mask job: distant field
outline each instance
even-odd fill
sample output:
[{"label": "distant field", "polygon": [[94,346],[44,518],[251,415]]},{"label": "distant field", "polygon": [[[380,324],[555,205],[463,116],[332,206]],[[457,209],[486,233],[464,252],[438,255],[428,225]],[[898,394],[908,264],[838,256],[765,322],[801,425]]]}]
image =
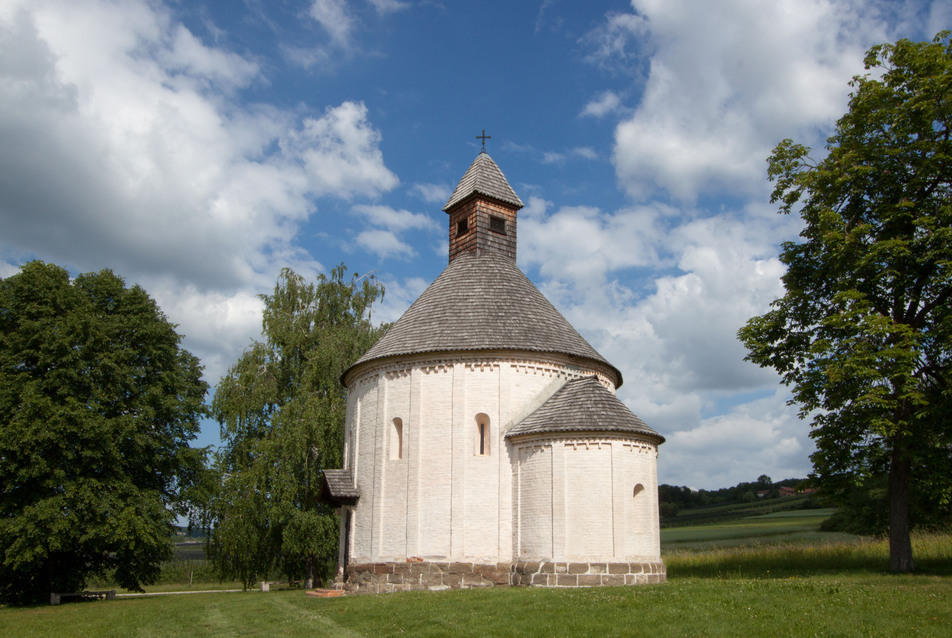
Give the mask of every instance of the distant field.
[{"label": "distant field", "polygon": [[734,503],[714,505],[680,510],[675,516],[662,519],[662,527],[681,527],[700,524],[713,523],[745,517],[776,513],[786,511],[807,509],[807,505],[812,502],[811,497],[807,495],[796,495],[787,497],[766,498],[747,503]]},{"label": "distant field", "polygon": [[837,542],[850,539],[850,535],[820,531],[820,524],[833,513],[834,509],[811,509],[782,511],[711,523],[665,528],[661,530],[662,549],[666,551],[678,549],[702,549],[718,547],[756,545],[765,543],[804,542]]}]

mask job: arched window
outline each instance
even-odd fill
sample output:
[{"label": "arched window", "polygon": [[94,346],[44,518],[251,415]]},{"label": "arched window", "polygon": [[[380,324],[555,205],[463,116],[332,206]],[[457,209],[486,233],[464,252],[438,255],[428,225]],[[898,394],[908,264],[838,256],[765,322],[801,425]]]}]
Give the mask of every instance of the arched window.
[{"label": "arched window", "polygon": [[390,460],[397,460],[402,459],[403,443],[403,423],[401,418],[393,418],[393,428],[391,433],[390,450]]},{"label": "arched window", "polygon": [[633,514],[634,532],[639,535],[647,530],[646,526],[648,522],[645,517],[647,516],[647,511],[645,510],[646,500],[644,497],[638,498],[644,491],[644,487],[641,483],[634,485],[633,492]]},{"label": "arched window", "polygon": [[474,454],[478,456],[486,456],[490,455],[490,421],[488,415],[482,413],[476,414],[476,426],[474,450]]}]

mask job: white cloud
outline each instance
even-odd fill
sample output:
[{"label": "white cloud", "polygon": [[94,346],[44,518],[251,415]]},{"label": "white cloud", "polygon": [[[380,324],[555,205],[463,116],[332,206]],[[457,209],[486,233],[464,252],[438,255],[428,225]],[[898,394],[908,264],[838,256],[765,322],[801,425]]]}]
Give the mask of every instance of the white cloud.
[{"label": "white cloud", "polygon": [[328,49],[320,47],[303,47],[283,44],[279,47],[283,55],[289,62],[306,70],[309,70],[329,65],[332,59],[331,53]]},{"label": "white cloud", "polygon": [[809,426],[798,419],[795,408],[786,405],[787,395],[782,391],[768,397],[750,401],[734,407],[724,414],[696,421],[691,427],[667,433],[667,440],[660,450],[659,482],[673,482],[712,489],[734,485],[765,473],[777,477],[804,478],[812,471],[808,458],[814,447],[808,436]]},{"label": "white cloud", "polygon": [[723,216],[689,223],[674,231],[674,240],[681,244],[675,248],[680,255],[678,267],[682,274],[661,277],[656,280],[657,289],[642,308],[656,335],[663,342],[662,357],[669,372],[674,371],[676,376],[670,386],[675,389],[691,391],[751,389],[773,381],[774,377],[743,361],[746,352],[735,335],[749,317],[760,312],[774,299],[784,293],[779,281],[785,269],[774,255],[771,244],[763,240],[765,233],[750,221],[742,222]]},{"label": "white cloud", "polygon": [[321,118],[309,118],[305,120],[301,129],[289,131],[281,141],[282,149],[292,158],[303,164],[309,191],[317,195],[335,194],[340,196],[351,197],[357,194],[375,196],[396,186],[399,180],[384,164],[379,145],[380,135],[367,121],[367,107],[361,103],[346,102],[336,107],[329,107]]},{"label": "white cloud", "polygon": [[592,207],[564,207],[553,213],[548,213],[548,203],[537,197],[530,197],[526,208],[519,212],[520,261],[530,266],[537,266],[545,278],[571,283],[576,290],[588,290],[602,285],[609,273],[626,268],[642,267],[658,263],[661,259],[656,249],[660,242],[661,230],[658,224],[659,209],[644,207],[621,210],[610,215]]},{"label": "white cloud", "polygon": [[334,43],[343,47],[349,46],[354,20],[349,11],[345,0],[313,0],[308,13],[328,34]]},{"label": "white cloud", "polygon": [[409,3],[398,0],[368,0],[369,2],[379,14],[384,15],[409,8]]},{"label": "white cloud", "polygon": [[356,237],[356,245],[377,255],[381,258],[396,257],[412,257],[417,253],[410,245],[398,238],[395,232],[388,230],[376,228],[362,230]]},{"label": "white cloud", "polygon": [[215,377],[259,329],[255,293],[272,285],[279,268],[288,265],[304,271],[322,270],[295,241],[299,226],[316,214],[318,198],[370,199],[398,185],[397,177],[384,165],[379,136],[363,103],[346,101],[315,115],[263,105],[244,106],[232,95],[263,80],[257,62],[204,43],[157,4],[143,0],[41,0],[6,2],[0,16],[0,167],[0,260],[5,263],[37,256],[81,272],[110,267],[129,281],[142,283],[158,300]]},{"label": "white cloud", "polygon": [[[731,0],[714,5],[682,1],[632,0],[633,14],[611,14],[585,40],[594,63],[611,72],[627,71],[644,85],[639,107],[617,126],[613,159],[619,183],[637,203],[661,195],[652,203],[608,213],[596,209],[564,208],[550,214],[542,201],[530,201],[525,227],[530,244],[523,257],[544,275],[543,289],[602,354],[622,371],[626,379],[618,394],[635,412],[669,438],[662,450],[661,472],[698,486],[729,485],[765,472],[798,477],[808,473],[809,427],[798,419],[773,371],[742,361],[746,353],[735,332],[783,293],[776,245],[797,235],[800,219],[779,216],[768,203],[764,161],[775,143],[787,136],[820,147],[832,124],[846,110],[849,77],[862,71],[863,52],[873,43],[885,41],[910,12],[910,5],[817,0],[765,2]],[[620,110],[615,91],[594,97],[581,113],[594,118]],[[727,194],[741,200],[732,206],[710,204],[716,194]],[[665,199],[682,202],[677,208],[656,203]]]},{"label": "white cloud", "polygon": [[588,60],[611,72],[638,73],[633,67],[645,53],[645,44],[649,27],[648,20],[637,13],[610,12],[606,17],[603,23],[588,33],[582,40],[589,50]]},{"label": "white cloud", "polygon": [[573,155],[584,159],[593,160],[598,158],[598,155],[596,151],[590,147],[577,147],[571,150]]},{"label": "white cloud", "polygon": [[373,225],[382,226],[387,229],[400,232],[413,229],[432,230],[440,230],[440,225],[428,215],[421,213],[414,213],[403,209],[397,210],[387,206],[379,205],[357,205],[352,208],[353,212],[365,218]]},{"label": "white cloud", "polygon": [[869,43],[882,40],[886,27],[875,19],[857,20],[866,9],[866,3],[822,0],[790,0],[766,3],[749,0],[697,4],[679,1],[632,0],[635,13],[628,22],[611,15],[610,22],[628,27],[631,37],[648,38],[654,51],[642,99],[634,115],[617,126],[614,157],[619,182],[634,198],[645,198],[660,189],[683,201],[692,201],[704,190],[753,193],[764,180],[764,161],[773,145],[786,136],[813,143],[823,142],[817,132],[845,111],[849,77],[862,70],[862,54]]},{"label": "white cloud", "polygon": [[260,338],[263,303],[255,293],[249,290],[241,290],[231,293],[216,291],[202,291],[193,285],[182,286],[176,282],[157,279],[138,282],[154,297],[163,311],[181,326],[177,331],[184,336],[183,346],[200,359],[204,367],[204,377],[213,387],[249,345],[252,338]]},{"label": "white cloud", "polygon": [[375,313],[373,318],[374,322],[395,322],[423,292],[431,283],[419,277],[412,277],[402,281],[391,279],[382,280],[385,288],[385,294],[381,303],[375,307]]},{"label": "white cloud", "polygon": [[934,2],[930,8],[926,29],[926,36],[931,40],[932,36],[943,30],[948,30],[952,24],[952,4],[944,2]]},{"label": "white cloud", "polygon": [[[701,217],[702,211],[673,209],[663,205],[632,207],[609,214],[590,207],[563,207],[551,213],[545,201],[532,196],[520,216],[520,261],[542,274],[541,289],[600,353],[621,370],[625,381],[618,394],[635,412],[664,435],[697,428],[717,405],[733,396],[777,387],[777,374],[743,361],[746,352],[735,335],[748,318],[764,311],[770,302],[782,293],[780,278],[784,270],[776,256],[775,242],[797,233],[797,219],[766,217],[761,207],[753,206],[738,212]],[[666,449],[677,448],[670,441]]]},{"label": "white cloud", "polygon": [[584,117],[594,117],[598,118],[618,112],[621,108],[621,99],[617,94],[611,91],[605,91],[585,105],[580,115]]},{"label": "white cloud", "polygon": [[590,147],[575,147],[566,152],[542,152],[541,161],[545,164],[560,164],[571,158],[579,158],[587,160],[593,160],[598,158],[596,151]]},{"label": "white cloud", "polygon": [[408,243],[400,239],[399,235],[411,231],[422,231],[426,233],[434,233],[440,229],[440,225],[428,215],[404,210],[397,210],[387,206],[377,205],[356,205],[351,209],[354,214],[365,219],[368,224],[374,227],[366,229],[358,234],[356,241],[357,245],[383,258],[395,256],[400,257],[412,257],[417,253]]},{"label": "white cloud", "polygon": [[444,184],[421,183],[412,185],[410,192],[429,203],[438,203],[442,205],[448,201],[452,193],[452,188]]},{"label": "white cloud", "polygon": [[0,279],[4,279],[14,275],[18,273],[20,268],[18,264],[11,263],[4,260],[5,261],[0,261]]}]

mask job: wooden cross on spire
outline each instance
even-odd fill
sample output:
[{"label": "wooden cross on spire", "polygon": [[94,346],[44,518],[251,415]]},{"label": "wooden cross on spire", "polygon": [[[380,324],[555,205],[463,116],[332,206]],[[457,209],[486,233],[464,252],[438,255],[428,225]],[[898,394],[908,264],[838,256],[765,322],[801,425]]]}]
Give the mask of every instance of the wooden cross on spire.
[{"label": "wooden cross on spire", "polygon": [[487,139],[491,139],[491,136],[487,136],[485,133],[485,129],[482,130],[482,135],[478,136],[476,136],[476,139],[481,139],[482,141],[482,150],[485,151],[485,143]]}]

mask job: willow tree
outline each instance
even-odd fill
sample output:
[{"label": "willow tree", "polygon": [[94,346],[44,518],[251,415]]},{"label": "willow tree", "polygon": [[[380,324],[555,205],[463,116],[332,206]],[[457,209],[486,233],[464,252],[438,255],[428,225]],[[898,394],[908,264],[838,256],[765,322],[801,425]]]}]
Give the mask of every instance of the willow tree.
[{"label": "willow tree", "polygon": [[222,490],[215,506],[217,521],[211,544],[212,555],[223,575],[239,578],[247,585],[279,568],[291,578],[313,579],[336,558],[338,523],[333,511],[318,502],[323,467],[340,468],[347,397],[340,375],[381,337],[384,328],[371,324],[371,305],[383,296],[383,288],[370,277],[348,279],[343,264],[311,283],[289,269],[283,270],[271,295],[264,295],[263,341],[254,342],[218,384],[211,411],[220,424],[223,447],[217,460],[223,476]]},{"label": "willow tree", "polygon": [[783,281],[786,292],[765,315],[752,318],[738,334],[749,350],[749,360],[779,370],[804,418],[810,418],[817,451],[812,457],[816,475],[828,491],[841,492],[860,483],[880,480],[887,485],[891,571],[908,573],[914,566],[910,538],[910,502],[922,496],[947,507],[952,490],[947,469],[952,461],[949,411],[952,371],[952,53],[948,31],[929,42],[902,41],[872,47],[865,57],[866,74],[853,78],[848,112],[837,122],[825,159],[811,161],[808,148],[788,140],[780,142],[769,159],[769,177],[776,183],[772,199],[786,215],[797,209],[805,222],[800,241],[784,243],[780,257],[788,269]]}]

